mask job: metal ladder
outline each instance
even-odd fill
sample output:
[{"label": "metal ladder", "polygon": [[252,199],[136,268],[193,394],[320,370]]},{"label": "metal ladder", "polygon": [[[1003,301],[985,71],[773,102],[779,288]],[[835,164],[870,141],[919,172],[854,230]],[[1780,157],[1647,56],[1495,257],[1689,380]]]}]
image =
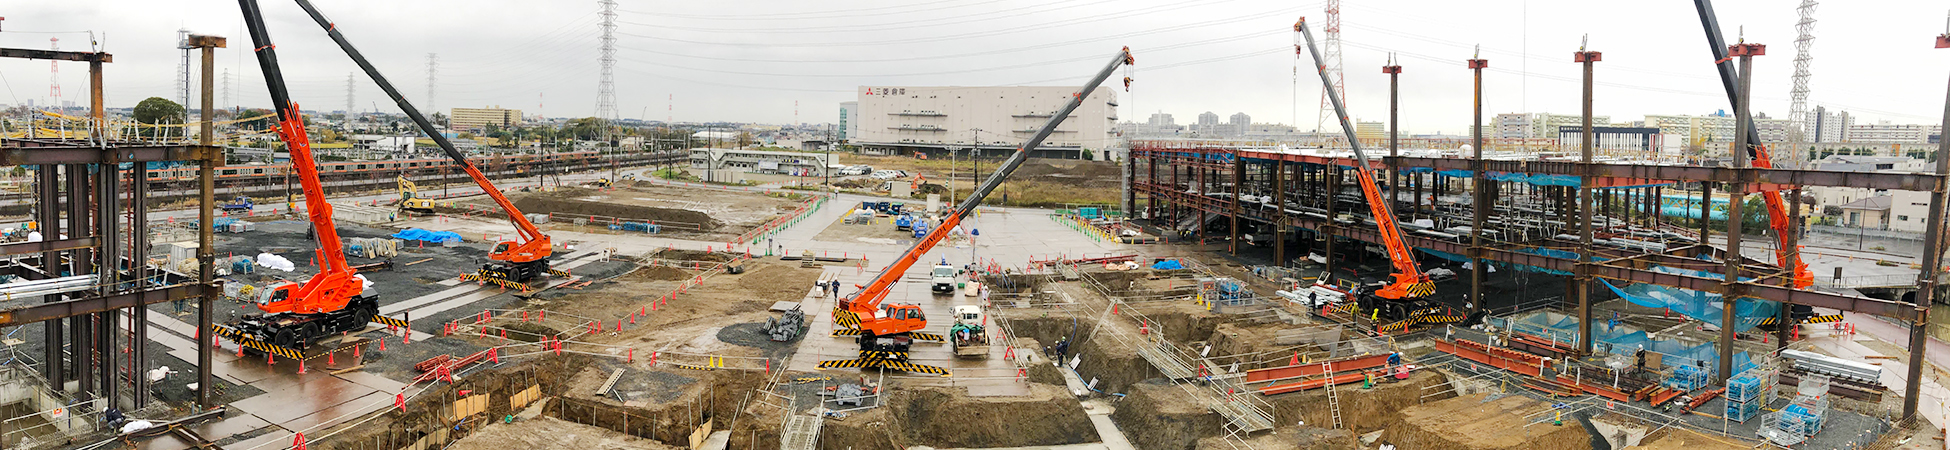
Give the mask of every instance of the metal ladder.
[{"label": "metal ladder", "polygon": [[1322,363],[1325,388],[1330,404],[1330,410],[1332,422],[1332,428],[1337,429],[1343,428],[1343,424],[1341,412],[1338,402],[1337,390],[1334,382],[1334,374],[1330,363]]}]

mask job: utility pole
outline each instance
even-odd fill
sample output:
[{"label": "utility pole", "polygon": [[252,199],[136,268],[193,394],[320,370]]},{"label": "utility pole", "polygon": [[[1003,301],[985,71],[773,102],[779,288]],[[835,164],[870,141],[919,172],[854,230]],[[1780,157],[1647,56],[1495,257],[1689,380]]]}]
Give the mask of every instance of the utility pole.
[{"label": "utility pole", "polygon": [[1474,212],[1471,230],[1471,290],[1467,305],[1472,315],[1484,308],[1482,287],[1487,269],[1481,254],[1484,247],[1483,232],[1489,211],[1493,208],[1493,198],[1489,195],[1482,141],[1482,71],[1489,66],[1487,60],[1480,58],[1480,46],[1478,46],[1477,57],[1467,60],[1467,67],[1473,71],[1474,79],[1473,109],[1474,115],[1471,130],[1473,147],[1472,174],[1473,205]]},{"label": "utility pole", "polygon": [[1590,298],[1590,278],[1588,262],[1594,238],[1593,222],[1593,174],[1588,169],[1593,161],[1595,139],[1593,122],[1594,102],[1594,63],[1601,60],[1601,52],[1586,50],[1586,46],[1582,45],[1574,55],[1574,61],[1583,65],[1583,83],[1581,145],[1581,160],[1584,164],[1580,169],[1579,206],[1581,230],[1580,238],[1579,259],[1572,282],[1576,284],[1579,324],[1577,350],[1587,355],[1591,351],[1592,321]]}]

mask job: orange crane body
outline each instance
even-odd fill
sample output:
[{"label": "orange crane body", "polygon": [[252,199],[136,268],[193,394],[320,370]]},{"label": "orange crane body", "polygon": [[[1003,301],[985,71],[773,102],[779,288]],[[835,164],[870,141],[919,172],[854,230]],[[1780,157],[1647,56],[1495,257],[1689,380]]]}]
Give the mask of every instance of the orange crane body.
[{"label": "orange crane body", "polygon": [[[1135,64],[1127,46],[1119,52],[1115,60],[1087,84],[1033,136],[954,209],[948,212],[941,223],[926,234],[885,268],[860,291],[838,302],[834,312],[837,323],[860,330],[862,351],[879,350],[905,353],[908,335],[925,329],[927,322],[919,306],[911,304],[882,304],[891,289],[919,259],[957,228],[965,216],[979,206],[981,202],[1027,159],[1029,152],[1034,149],[1119,66]],[[876,344],[876,338],[890,337],[898,342]]]},{"label": "orange crane body", "polygon": [[[1355,167],[1358,181],[1394,268],[1392,275],[1394,281],[1374,292],[1375,296],[1391,300],[1398,300],[1424,297],[1433,293],[1433,285],[1430,280],[1419,268],[1411,248],[1406,244],[1395,217],[1391,210],[1392,199],[1385,197],[1379,189],[1375,173],[1361,149],[1359,141],[1344,109],[1339,93],[1333,89],[1327,89],[1327,93],[1338,113],[1338,118],[1353,150],[1354,156],[1358,163]],[[1293,28],[1305,37],[1306,48],[1295,50],[1311,52],[1316,62],[1321,61],[1303,17]],[[1316,64],[1324,84],[1332,86],[1326,74],[1324,66]],[[1331,192],[1328,201],[1333,201]]]},{"label": "orange crane body", "polygon": [[547,260],[553,253],[552,241],[520,211],[517,207],[422,114],[341,34],[335,24],[330,21],[307,0],[296,0],[298,4],[327,34],[401,109],[427,135],[504,211],[519,235],[518,240],[498,242],[489,253],[490,260],[508,263],[499,267],[493,264],[483,268],[482,273],[520,283],[547,274]]}]

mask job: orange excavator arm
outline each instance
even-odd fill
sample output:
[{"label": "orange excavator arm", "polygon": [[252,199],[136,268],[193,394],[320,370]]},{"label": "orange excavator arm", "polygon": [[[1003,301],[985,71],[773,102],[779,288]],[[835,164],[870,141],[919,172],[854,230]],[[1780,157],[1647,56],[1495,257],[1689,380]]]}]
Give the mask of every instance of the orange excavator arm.
[{"label": "orange excavator arm", "polygon": [[428,136],[505,212],[519,234],[519,240],[499,243],[489,255],[492,260],[524,263],[548,258],[553,253],[550,238],[539,230],[506,196],[502,194],[480,170],[471,162],[422,114],[339,32],[334,23],[328,20],[307,0],[295,0],[329,36],[415,123]]},{"label": "orange excavator arm", "polygon": [[[1356,169],[1357,178],[1395,270],[1392,276],[1395,281],[1374,293],[1378,296],[1389,299],[1420,297],[1433,293],[1433,285],[1419,268],[1411,249],[1407,246],[1391,209],[1392,200],[1381,193],[1372,167],[1362,151],[1360,142],[1346,113],[1339,93],[1333,89],[1327,89],[1328,96],[1336,110],[1338,119],[1358,162]],[[1319,64],[1320,56],[1303,17],[1295,26],[1295,30],[1305,37],[1306,50],[1313,56],[1324,85],[1333,86],[1323,66]],[[1333,201],[1331,192],[1328,201]]]},{"label": "orange excavator arm", "polygon": [[336,311],[345,307],[349,300],[363,292],[365,282],[355,277],[356,272],[346,261],[342,245],[333,220],[333,208],[326,200],[316,163],[312,154],[306,129],[298,105],[291,101],[276,56],[276,52],[257,4],[255,0],[239,0],[254,49],[279,118],[278,135],[285,144],[299,176],[309,221],[314,229],[319,248],[315,255],[320,272],[302,284],[287,284],[275,287],[259,308],[268,313],[316,313]]},{"label": "orange excavator arm", "polygon": [[[841,308],[863,315],[862,326],[873,330],[877,334],[887,334],[891,331],[875,329],[866,317],[871,317],[897,281],[902,278],[907,270],[959,225],[965,216],[972,211],[1011,174],[1025,162],[1030,151],[1035,149],[1104,81],[1120,66],[1135,63],[1127,46],[1119,52],[1113,61],[1091,80],[1042,127],[966,198],[946,215],[942,223],[931,230],[878,274],[875,279],[858,292],[841,302]],[[892,333],[916,330],[891,330]]]}]

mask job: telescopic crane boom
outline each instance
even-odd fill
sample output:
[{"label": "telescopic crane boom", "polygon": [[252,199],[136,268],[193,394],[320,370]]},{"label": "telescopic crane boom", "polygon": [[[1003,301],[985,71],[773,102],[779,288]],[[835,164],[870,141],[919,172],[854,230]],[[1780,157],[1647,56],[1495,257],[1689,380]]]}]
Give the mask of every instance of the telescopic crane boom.
[{"label": "telescopic crane boom", "polygon": [[490,259],[498,262],[483,267],[481,274],[514,282],[525,282],[544,276],[549,272],[548,261],[553,249],[549,236],[543,233],[504,195],[420,112],[338,31],[335,25],[307,0],[295,1],[329,36],[400,108],[426,134],[505,212],[519,235],[519,240],[498,243],[490,253]]},{"label": "telescopic crane boom", "polygon": [[[1781,194],[1778,189],[1763,187],[1760,193],[1766,206],[1771,228],[1775,231],[1777,264],[1792,271],[1794,288],[1806,288],[1812,285],[1813,276],[1791,239],[1795,230]],[[1738,74],[1717,21],[1717,17],[1709,0],[1694,0],[1726,94],[1733,105],[1739,105],[1737,79],[1744,74]],[[1748,146],[1745,152],[1750,159],[1752,166],[1758,168],[1773,168],[1772,155],[1768,148],[1762,144],[1756,127],[1749,125],[1746,129]],[[1736,119],[1752,122],[1751,117],[1744,116]],[[1710,215],[1702,211],[1703,220]]]},{"label": "telescopic crane boom", "polygon": [[1089,81],[1028,140],[962,202],[947,212],[943,221],[886,267],[863,289],[840,301],[834,311],[835,321],[846,328],[834,334],[857,336],[861,346],[860,359],[822,362],[819,367],[878,367],[947,375],[943,368],[905,363],[906,354],[913,338],[942,341],[942,336],[920,332],[928,325],[917,304],[881,304],[894,284],[904,276],[906,271],[942,240],[997,187],[1026,161],[1030,151],[1035,149],[1110,76],[1121,66],[1135,64],[1129,48],[1125,47],[1116,54],[1113,60]]},{"label": "telescopic crane boom", "polygon": [[[1337,117],[1358,162],[1356,169],[1358,181],[1396,272],[1391,275],[1395,281],[1373,293],[1377,296],[1389,300],[1401,300],[1425,297],[1433,293],[1433,284],[1419,268],[1411,249],[1406,245],[1391,208],[1392,200],[1383,196],[1378,187],[1375,172],[1363,152],[1338,92],[1330,87],[1326,92],[1336,111]],[[1301,18],[1295,25],[1295,30],[1304,36],[1306,49],[1313,58],[1324,85],[1332,86],[1305,20]]]},{"label": "telescopic crane boom", "polygon": [[347,262],[333,218],[333,207],[326,200],[299,106],[291,101],[275,51],[256,0],[239,0],[245,22],[273,103],[277,110],[279,138],[287,145],[293,165],[298,171],[308,215],[319,246],[315,256],[320,271],[304,283],[286,283],[272,288],[258,299],[258,308],[266,314],[245,316],[236,327],[256,340],[266,340],[283,347],[302,346],[319,337],[355,327],[364,327],[376,312],[376,298],[365,293],[365,282]]}]

